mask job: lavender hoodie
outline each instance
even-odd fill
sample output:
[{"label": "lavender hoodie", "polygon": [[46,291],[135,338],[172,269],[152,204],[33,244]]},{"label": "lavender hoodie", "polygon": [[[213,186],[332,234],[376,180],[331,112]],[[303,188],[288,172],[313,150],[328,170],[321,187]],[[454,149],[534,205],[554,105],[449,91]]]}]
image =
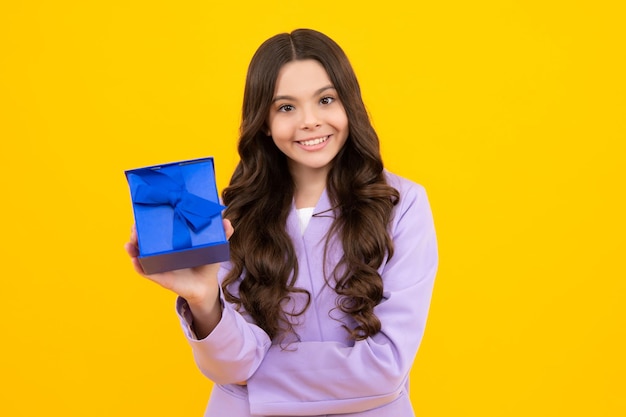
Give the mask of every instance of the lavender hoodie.
[{"label": "lavender hoodie", "polygon": [[[355,324],[336,309],[336,292],[325,283],[322,267],[326,234],[332,222],[333,213],[326,191],[322,194],[304,234],[300,232],[298,216],[293,206],[287,220],[287,229],[296,251],[299,267],[297,286],[308,290],[311,295],[311,303],[305,313],[297,318],[295,329],[297,335],[288,340],[286,348],[272,342],[264,331],[254,324],[250,316],[236,311],[233,306],[223,300],[223,314],[220,322],[210,335],[201,340],[196,340],[190,325],[192,319],[184,299],[177,299],[177,311],[197,364],[202,373],[215,383],[205,417],[292,416],[325,416],[338,414],[355,417],[408,417],[414,415],[409,398],[408,375],[424,332],[438,261],[437,245],[431,210],[423,187],[386,171],[388,183],[400,191],[400,202],[395,208],[389,229],[395,246],[394,256],[378,268],[384,283],[383,301],[374,309],[382,324],[382,331],[362,341],[351,341],[341,323]],[[325,269],[328,273],[341,257],[341,243],[334,238],[330,243]],[[290,306],[297,309],[305,300],[297,295]],[[219,276],[222,280],[231,265],[224,262]],[[247,381],[247,386],[235,385],[240,381]]]}]

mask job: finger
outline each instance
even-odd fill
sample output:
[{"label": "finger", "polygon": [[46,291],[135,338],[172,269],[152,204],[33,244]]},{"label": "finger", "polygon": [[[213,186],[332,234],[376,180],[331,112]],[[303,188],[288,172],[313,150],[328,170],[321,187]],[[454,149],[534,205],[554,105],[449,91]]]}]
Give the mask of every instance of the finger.
[{"label": "finger", "polygon": [[146,275],[137,257],[132,257],[131,260],[134,270],[139,274],[145,277],[146,277]]},{"label": "finger", "polygon": [[130,242],[136,244],[137,242],[137,234],[136,229],[134,224],[131,230],[130,238]]},{"label": "finger", "polygon": [[127,242],[124,246],[124,247],[126,251],[130,257],[137,257],[139,254],[138,247],[137,249],[136,243],[131,242]]}]

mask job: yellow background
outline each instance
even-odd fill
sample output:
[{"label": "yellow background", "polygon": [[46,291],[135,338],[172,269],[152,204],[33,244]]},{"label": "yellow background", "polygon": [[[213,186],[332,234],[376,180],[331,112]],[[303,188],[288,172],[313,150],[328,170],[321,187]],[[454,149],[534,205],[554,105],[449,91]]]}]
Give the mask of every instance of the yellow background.
[{"label": "yellow background", "polygon": [[299,27],[312,27],[329,34],[346,50],[361,81],[366,103],[381,138],[387,167],[428,187],[440,240],[441,263],[426,335],[412,373],[411,394],[418,416],[626,416],[625,251],[626,32],[623,2],[520,0],[347,2],[321,0],[309,2],[111,1],[1,1],[0,10],[0,175],[2,182],[0,304],[0,416],[200,416],[211,384],[198,373],[173,311],[174,295],[133,274],[123,248],[133,220],[124,169],[214,155],[220,190],[226,185],[237,159],[235,149],[245,71],[254,49],[269,36]]}]

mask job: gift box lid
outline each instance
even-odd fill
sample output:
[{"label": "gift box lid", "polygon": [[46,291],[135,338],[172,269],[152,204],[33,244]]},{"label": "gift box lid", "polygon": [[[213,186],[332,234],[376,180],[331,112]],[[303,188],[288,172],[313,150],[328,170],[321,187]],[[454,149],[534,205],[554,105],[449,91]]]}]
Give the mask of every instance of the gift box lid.
[{"label": "gift box lid", "polygon": [[[129,170],[124,171],[130,188],[137,233],[141,263],[144,258],[162,256],[168,262],[158,268],[174,269],[221,261],[228,259],[228,244],[222,222],[221,213],[225,207],[220,204],[216,185],[213,158],[208,157]],[[215,258],[209,249],[214,246],[221,254]],[[199,253],[189,255],[190,250]],[[186,265],[191,262],[196,265]]]}]

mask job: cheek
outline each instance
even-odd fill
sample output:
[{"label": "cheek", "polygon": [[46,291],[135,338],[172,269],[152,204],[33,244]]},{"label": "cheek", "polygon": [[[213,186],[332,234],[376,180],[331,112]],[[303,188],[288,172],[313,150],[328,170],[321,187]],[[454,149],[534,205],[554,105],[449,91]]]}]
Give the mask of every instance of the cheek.
[{"label": "cheek", "polygon": [[279,144],[283,142],[287,141],[291,139],[291,135],[288,130],[283,127],[285,126],[279,126],[274,128],[273,128],[271,132],[272,134],[272,139],[273,139],[275,143]]},{"label": "cheek", "polygon": [[283,126],[277,126],[272,132],[271,141],[272,139],[274,143],[280,150],[285,151],[292,142],[293,134]]},{"label": "cheek", "polygon": [[348,121],[347,117],[345,113],[341,114],[338,114],[333,118],[333,122],[332,122],[337,130],[347,132],[348,128]]},{"label": "cheek", "polygon": [[269,126],[269,130],[271,134],[275,141],[280,140],[286,136],[290,135],[292,129],[288,120],[284,120],[284,119],[276,119],[270,120]]},{"label": "cheek", "polygon": [[340,107],[341,108],[337,108],[329,115],[330,119],[335,126],[340,129],[347,129],[348,123],[348,118],[344,108]]}]

